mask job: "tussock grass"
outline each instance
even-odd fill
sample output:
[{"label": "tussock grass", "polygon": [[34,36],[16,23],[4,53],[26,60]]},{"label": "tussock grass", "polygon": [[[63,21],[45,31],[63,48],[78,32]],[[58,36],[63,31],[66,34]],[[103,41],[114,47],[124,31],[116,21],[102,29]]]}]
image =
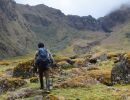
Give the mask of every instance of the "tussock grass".
[{"label": "tussock grass", "polygon": [[52,91],[53,94],[56,95],[61,95],[65,97],[66,99],[67,100],[74,100],[78,99],[83,100],[118,100],[118,97],[114,96],[113,95],[111,91],[106,91],[107,87],[103,85],[99,84],[98,85],[90,86],[92,87],[82,88],[70,88],[62,89],[64,88],[60,89],[57,89]]}]

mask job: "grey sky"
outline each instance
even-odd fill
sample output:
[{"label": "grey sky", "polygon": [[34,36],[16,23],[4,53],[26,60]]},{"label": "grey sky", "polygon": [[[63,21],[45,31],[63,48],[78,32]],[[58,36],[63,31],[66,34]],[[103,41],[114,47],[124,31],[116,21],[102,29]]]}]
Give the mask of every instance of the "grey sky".
[{"label": "grey sky", "polygon": [[123,4],[127,4],[129,3],[130,5],[130,0],[14,0],[18,3],[27,4],[33,5],[42,4],[48,5],[47,6],[59,9],[64,13],[67,14],[71,14],[75,15],[84,16],[91,15],[97,18],[100,17],[101,17],[107,14],[113,10],[118,8]]}]

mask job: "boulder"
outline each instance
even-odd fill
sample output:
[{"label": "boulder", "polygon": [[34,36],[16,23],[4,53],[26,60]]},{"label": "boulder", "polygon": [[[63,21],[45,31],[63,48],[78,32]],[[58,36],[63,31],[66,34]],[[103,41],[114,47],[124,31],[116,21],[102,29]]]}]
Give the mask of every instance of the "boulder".
[{"label": "boulder", "polygon": [[130,84],[130,54],[128,53],[124,55],[122,55],[120,56],[118,62],[116,63],[115,64],[112,70],[111,74],[112,84]]}]

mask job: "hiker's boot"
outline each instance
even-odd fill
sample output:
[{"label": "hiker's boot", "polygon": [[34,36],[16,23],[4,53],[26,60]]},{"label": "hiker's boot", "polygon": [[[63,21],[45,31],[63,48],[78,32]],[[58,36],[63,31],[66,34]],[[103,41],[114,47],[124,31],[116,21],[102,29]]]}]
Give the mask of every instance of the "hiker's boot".
[{"label": "hiker's boot", "polygon": [[42,84],[40,88],[42,91],[44,88],[44,86]]},{"label": "hiker's boot", "polygon": [[40,87],[40,90],[45,89],[42,87]]},{"label": "hiker's boot", "polygon": [[46,82],[46,92],[50,92],[50,81],[48,79]]},{"label": "hiker's boot", "polygon": [[44,85],[42,83],[40,89],[44,89]]}]

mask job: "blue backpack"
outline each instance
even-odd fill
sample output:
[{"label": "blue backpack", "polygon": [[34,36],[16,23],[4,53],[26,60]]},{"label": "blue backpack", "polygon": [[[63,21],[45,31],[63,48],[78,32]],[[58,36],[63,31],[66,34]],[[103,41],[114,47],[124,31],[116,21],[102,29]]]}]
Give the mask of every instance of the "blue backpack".
[{"label": "blue backpack", "polygon": [[43,67],[41,66],[47,67],[48,67],[48,66],[50,62],[49,58],[49,54],[46,48],[39,48],[38,53],[38,55],[36,59],[35,65],[39,66]]},{"label": "blue backpack", "polygon": [[48,59],[48,53],[46,49],[44,48],[39,48],[38,53],[38,59],[43,61],[47,61]]}]

